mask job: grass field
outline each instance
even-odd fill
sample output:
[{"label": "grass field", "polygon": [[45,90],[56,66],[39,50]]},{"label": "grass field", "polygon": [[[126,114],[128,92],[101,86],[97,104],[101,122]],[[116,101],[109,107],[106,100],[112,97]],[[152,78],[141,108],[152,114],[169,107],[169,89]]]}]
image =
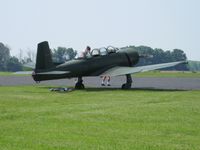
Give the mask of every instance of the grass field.
[{"label": "grass field", "polygon": [[89,149],[124,150],[128,149],[133,150],[200,150],[200,91],[172,91],[150,90],[133,90],[127,91],[106,89],[89,89],[82,91],[75,91],[68,93],[57,93],[49,92],[48,87],[40,86],[19,86],[17,87],[0,87],[0,149],[5,150],[25,150],[29,149],[40,150],[46,149],[51,150],[60,149],[74,149],[87,150]]},{"label": "grass field", "polygon": [[29,76],[31,75],[23,74],[16,74],[13,72],[0,72],[0,76]]},{"label": "grass field", "polygon": [[9,76],[13,74],[10,72],[0,72],[0,76]]}]

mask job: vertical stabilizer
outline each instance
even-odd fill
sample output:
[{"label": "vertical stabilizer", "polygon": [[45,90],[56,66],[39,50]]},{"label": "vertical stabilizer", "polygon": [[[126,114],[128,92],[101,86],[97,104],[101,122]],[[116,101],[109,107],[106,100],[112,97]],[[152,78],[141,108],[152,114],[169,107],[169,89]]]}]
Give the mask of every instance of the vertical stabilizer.
[{"label": "vertical stabilizer", "polygon": [[39,42],[37,50],[36,65],[36,71],[44,70],[53,68],[54,66],[52,59],[52,56],[51,51],[49,47],[49,45],[47,41],[45,41],[40,43]]}]

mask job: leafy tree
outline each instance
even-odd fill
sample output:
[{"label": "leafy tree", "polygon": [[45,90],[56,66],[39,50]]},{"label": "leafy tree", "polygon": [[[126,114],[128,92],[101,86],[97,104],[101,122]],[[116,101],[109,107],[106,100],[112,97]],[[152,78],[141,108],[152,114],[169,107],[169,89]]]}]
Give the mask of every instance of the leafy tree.
[{"label": "leafy tree", "polygon": [[69,60],[74,59],[77,54],[77,51],[73,50],[72,48],[68,48],[67,51],[67,53]]},{"label": "leafy tree", "polygon": [[14,71],[12,72],[17,71],[21,71],[22,69],[22,64],[19,62],[18,57],[17,59],[14,55],[13,57],[9,57],[11,58],[7,61],[7,71]]},{"label": "leafy tree", "polygon": [[191,71],[200,71],[200,61],[189,61],[189,64],[188,64]]},{"label": "leafy tree", "polygon": [[183,50],[178,49],[174,49],[171,53],[172,58],[174,61],[178,61],[185,60],[187,59],[186,55]]},{"label": "leafy tree", "polygon": [[[187,59],[186,55],[183,50],[178,49],[174,49],[171,53],[171,57],[173,61],[179,61],[186,60]],[[189,70],[189,69],[186,65],[182,64],[179,65],[171,68],[173,68],[173,70]]]},{"label": "leafy tree", "polygon": [[77,53],[78,52],[74,50],[71,48],[59,47],[56,49],[54,49],[52,54],[53,56],[54,61],[59,62],[65,62],[65,61],[73,59],[76,55]]},{"label": "leafy tree", "polygon": [[10,52],[9,48],[4,45],[3,43],[0,43],[0,70],[2,71],[6,71],[7,66],[6,65],[6,64],[10,57]]},{"label": "leafy tree", "polygon": [[18,59],[19,58],[13,57],[11,57],[10,54],[10,49],[2,43],[0,43],[0,70],[3,71],[18,71],[22,70],[22,66]]},{"label": "leafy tree", "polygon": [[153,59],[152,57],[153,64],[163,63],[167,62],[167,61],[165,57],[165,52],[161,49],[156,49],[158,48],[154,49],[153,54]]}]

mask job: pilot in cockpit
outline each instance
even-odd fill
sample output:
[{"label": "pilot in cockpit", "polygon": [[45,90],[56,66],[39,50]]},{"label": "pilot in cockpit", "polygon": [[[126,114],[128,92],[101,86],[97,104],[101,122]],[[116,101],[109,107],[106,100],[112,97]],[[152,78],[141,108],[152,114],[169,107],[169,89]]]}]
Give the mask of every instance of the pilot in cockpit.
[{"label": "pilot in cockpit", "polygon": [[91,53],[90,50],[91,52],[91,47],[89,46],[87,46],[85,50],[82,54],[83,58],[86,58],[91,57]]}]

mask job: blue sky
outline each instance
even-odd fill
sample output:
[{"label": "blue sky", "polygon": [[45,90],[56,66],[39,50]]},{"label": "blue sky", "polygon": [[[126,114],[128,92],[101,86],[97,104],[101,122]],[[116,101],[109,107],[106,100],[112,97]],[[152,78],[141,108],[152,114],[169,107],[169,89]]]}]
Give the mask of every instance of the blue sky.
[{"label": "blue sky", "polygon": [[0,41],[8,45],[11,49],[12,54],[17,55],[20,48],[26,51],[27,49],[36,50],[38,43],[45,40],[49,41],[50,47],[54,48],[58,46],[72,47],[77,50],[84,50],[87,44],[93,48],[111,45],[119,47],[130,45],[144,45],[156,48],[161,48],[165,50],[171,50],[175,48],[181,49],[185,51],[189,59],[196,60],[200,60],[200,0],[15,0],[0,0],[0,16],[1,20],[0,27]]}]

